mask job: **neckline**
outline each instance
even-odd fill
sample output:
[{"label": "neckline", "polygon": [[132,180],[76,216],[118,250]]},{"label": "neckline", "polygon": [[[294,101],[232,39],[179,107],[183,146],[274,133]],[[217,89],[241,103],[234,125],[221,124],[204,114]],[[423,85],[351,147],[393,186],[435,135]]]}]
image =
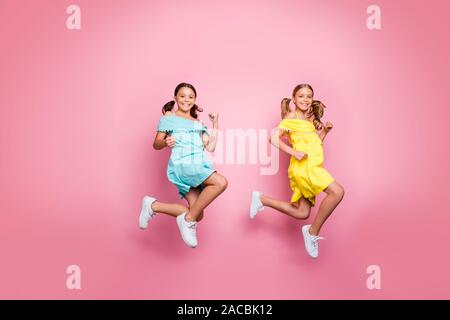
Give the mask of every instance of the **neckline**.
[{"label": "neckline", "polygon": [[183,119],[189,121],[196,123],[201,123],[201,121],[199,120],[194,120],[179,116],[174,113],[174,114],[169,115],[165,115],[168,117],[172,116],[174,117]]},{"label": "neckline", "polygon": [[296,119],[299,120],[300,120],[311,121],[306,119],[307,118],[303,119],[300,119],[298,113],[297,114],[296,110],[294,110],[295,116],[296,114]]},{"label": "neckline", "polygon": [[297,119],[292,119],[286,118],[288,119],[282,119],[285,120],[295,120],[308,122],[313,124],[313,122],[309,120],[304,119],[300,119],[296,118]]}]

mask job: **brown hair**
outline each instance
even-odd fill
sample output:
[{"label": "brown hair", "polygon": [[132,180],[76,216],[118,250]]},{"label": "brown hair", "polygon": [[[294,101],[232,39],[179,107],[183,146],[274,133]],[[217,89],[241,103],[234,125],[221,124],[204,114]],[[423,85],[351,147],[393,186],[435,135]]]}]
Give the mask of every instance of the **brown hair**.
[{"label": "brown hair", "polygon": [[[326,107],[321,101],[317,100],[313,100],[310,110],[307,114],[305,114],[306,118],[312,119],[313,122],[316,129],[319,130],[323,128],[323,123],[319,120],[323,117],[324,111]],[[283,98],[281,102],[281,115],[283,119],[286,114],[291,112],[289,105],[292,99],[289,98]],[[303,88],[307,88],[311,90],[314,96],[314,91],[310,84],[298,84],[294,89],[292,94],[293,98],[298,91]]]},{"label": "brown hair", "polygon": [[[193,90],[195,97],[197,97],[197,93],[196,90],[193,85],[184,82],[177,85],[174,92],[174,96],[176,96],[181,88],[187,87]],[[171,100],[164,105],[162,109],[162,113],[165,114],[165,112],[171,111],[174,108],[175,102],[174,100]],[[198,105],[194,104],[190,110],[190,114],[193,118],[197,119],[198,116],[196,111],[201,112],[204,111]]]},{"label": "brown hair", "polygon": [[321,130],[323,128],[323,124],[320,119],[323,117],[324,111],[324,110],[326,107],[321,101],[317,100],[313,100],[310,113],[312,114],[313,118],[313,123],[317,130]]}]

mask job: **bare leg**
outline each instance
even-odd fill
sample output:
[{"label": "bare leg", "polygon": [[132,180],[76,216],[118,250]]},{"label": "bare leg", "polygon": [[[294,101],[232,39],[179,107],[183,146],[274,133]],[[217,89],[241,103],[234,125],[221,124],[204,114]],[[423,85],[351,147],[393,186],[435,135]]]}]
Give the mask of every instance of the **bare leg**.
[{"label": "bare leg", "polygon": [[264,206],[268,206],[294,218],[299,219],[306,219],[309,217],[311,209],[311,203],[307,199],[302,197],[299,201],[295,204],[274,199],[264,195],[261,195],[261,201]]},{"label": "bare leg", "polygon": [[318,235],[322,226],[327,219],[343,198],[344,194],[344,190],[342,186],[336,182],[332,182],[324,191],[327,195],[323,200],[320,205],[318,212],[314,221],[309,230],[310,234],[314,235]]},{"label": "bare leg", "polygon": [[[190,208],[193,206],[197,199],[201,191],[199,188],[191,188],[189,192],[185,195],[186,200],[188,201],[189,207]],[[203,211],[201,211],[201,212],[198,218],[197,217],[197,222],[201,221],[203,217]]]},{"label": "bare leg", "polygon": [[184,206],[180,204],[168,203],[163,203],[158,201],[154,201],[151,206],[152,210],[155,212],[166,214],[171,216],[176,217],[181,214],[188,211],[188,209]]},{"label": "bare leg", "polygon": [[216,198],[223,192],[224,192],[228,185],[227,179],[221,175],[215,172],[203,182],[204,188],[200,193],[195,202],[190,208],[189,212],[186,216],[186,220],[193,221],[197,221],[202,211]]}]

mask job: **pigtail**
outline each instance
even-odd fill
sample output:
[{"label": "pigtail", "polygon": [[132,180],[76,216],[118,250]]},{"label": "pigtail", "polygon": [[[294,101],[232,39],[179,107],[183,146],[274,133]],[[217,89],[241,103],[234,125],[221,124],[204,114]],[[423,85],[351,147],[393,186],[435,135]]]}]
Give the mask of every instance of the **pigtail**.
[{"label": "pigtail", "polygon": [[286,115],[287,114],[291,112],[289,105],[291,101],[291,99],[287,98],[283,98],[281,102],[281,117],[283,120]]},{"label": "pigtail", "polygon": [[313,120],[314,125],[317,130],[321,130],[323,128],[323,124],[320,119],[322,118],[324,114],[324,110],[326,107],[321,101],[317,100],[313,100],[310,110],[309,114],[310,116]]},{"label": "pigtail", "polygon": [[175,101],[173,100],[168,102],[163,106],[162,111],[162,113],[165,114],[167,112],[172,111],[173,107],[174,109]]},{"label": "pigtail", "polygon": [[198,106],[199,105],[194,104],[190,110],[190,114],[193,118],[197,119],[198,117],[197,111],[199,112],[203,112],[203,109]]}]

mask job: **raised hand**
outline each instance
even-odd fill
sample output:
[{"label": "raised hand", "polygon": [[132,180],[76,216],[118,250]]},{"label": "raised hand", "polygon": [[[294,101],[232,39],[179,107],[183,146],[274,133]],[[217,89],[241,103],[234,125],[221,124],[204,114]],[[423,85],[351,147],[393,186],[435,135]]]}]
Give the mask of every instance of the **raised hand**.
[{"label": "raised hand", "polygon": [[327,132],[328,132],[333,128],[333,124],[330,122],[326,122],[324,126],[324,130]]},{"label": "raised hand", "polygon": [[217,124],[219,115],[218,113],[212,112],[213,113],[209,113],[209,117],[211,121],[213,124]]}]

